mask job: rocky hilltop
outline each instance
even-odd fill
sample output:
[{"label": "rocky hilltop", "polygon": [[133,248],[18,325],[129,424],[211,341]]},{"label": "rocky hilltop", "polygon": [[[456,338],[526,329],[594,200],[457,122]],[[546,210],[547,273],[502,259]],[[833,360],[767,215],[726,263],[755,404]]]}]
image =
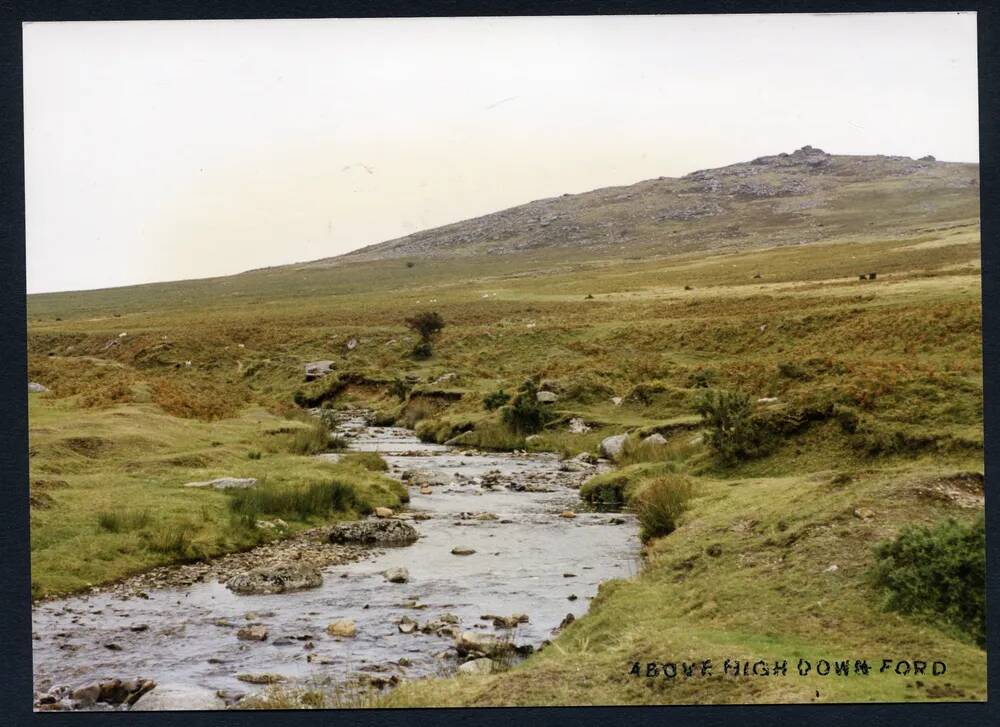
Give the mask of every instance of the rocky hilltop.
[{"label": "rocky hilltop", "polygon": [[316,261],[312,266],[397,258],[435,258],[475,255],[550,254],[562,257],[625,257],[806,243],[875,233],[881,236],[905,235],[943,226],[978,223],[979,164],[937,162],[931,155],[923,157],[834,155],[807,145],[793,152],[762,157],[716,169],[699,170],[678,178],[661,177],[628,186],[599,189],[586,193],[549,198],[362,248],[343,256]]}]

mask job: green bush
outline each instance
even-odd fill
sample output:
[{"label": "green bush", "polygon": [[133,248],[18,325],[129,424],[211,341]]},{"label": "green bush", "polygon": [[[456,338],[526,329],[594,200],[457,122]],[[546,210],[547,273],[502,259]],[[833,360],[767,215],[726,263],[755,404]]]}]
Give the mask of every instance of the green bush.
[{"label": "green bush", "polygon": [[676,529],[680,515],[686,510],[693,491],[691,483],[684,477],[677,475],[666,475],[650,480],[636,498],[635,507],[640,526],[640,537],[644,542],[651,539],[668,535]]},{"label": "green bush", "polygon": [[528,379],[520,387],[510,404],[501,408],[501,421],[512,431],[519,434],[530,434],[540,431],[551,418],[551,413],[537,399],[538,390],[537,383],[532,379]]},{"label": "green bush", "polygon": [[330,431],[325,421],[321,419],[314,419],[308,428],[297,431],[291,435],[288,444],[289,453],[304,455],[314,454],[326,451],[330,448],[331,438]]},{"label": "green bush", "polygon": [[706,442],[723,463],[731,464],[741,459],[751,458],[760,454],[762,434],[752,415],[752,406],[749,396],[744,393],[710,389],[702,394],[697,403],[696,410],[701,416],[703,425],[707,428]]},{"label": "green bush", "polygon": [[511,396],[501,388],[496,391],[488,394],[483,398],[483,405],[486,410],[492,411],[510,402]]},{"label": "green bush", "polygon": [[954,520],[944,521],[933,528],[910,526],[904,527],[896,539],[879,544],[876,549],[878,561],[872,571],[872,579],[884,595],[884,606],[888,609],[943,622],[967,634],[980,646],[985,646],[985,618],[986,596],[985,573],[985,518],[981,515],[974,523],[961,523]]}]

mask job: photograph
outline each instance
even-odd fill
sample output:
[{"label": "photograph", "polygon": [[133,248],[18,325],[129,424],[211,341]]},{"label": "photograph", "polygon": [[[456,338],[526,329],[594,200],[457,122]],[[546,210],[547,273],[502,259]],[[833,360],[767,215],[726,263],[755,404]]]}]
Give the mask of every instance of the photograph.
[{"label": "photograph", "polygon": [[27,444],[23,538],[30,537],[30,672],[19,689],[34,713],[696,705],[985,703],[987,698],[983,291],[980,227],[980,100],[975,11],[242,19],[19,21],[22,46],[26,328]]}]

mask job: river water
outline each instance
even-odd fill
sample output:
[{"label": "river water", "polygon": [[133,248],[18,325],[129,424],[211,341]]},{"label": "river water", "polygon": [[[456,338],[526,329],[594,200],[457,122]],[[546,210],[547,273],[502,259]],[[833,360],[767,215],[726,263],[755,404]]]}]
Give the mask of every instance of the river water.
[{"label": "river water", "polygon": [[[259,596],[237,595],[215,580],[179,589],[150,590],[147,599],[100,593],[44,602],[33,609],[35,688],[43,691],[54,685],[74,686],[96,680],[141,677],[167,683],[243,692],[260,689],[236,679],[238,673],[278,673],[294,684],[340,680],[362,673],[395,674],[404,679],[448,673],[459,665],[450,638],[433,634],[401,633],[396,624],[404,615],[422,624],[446,613],[459,617],[459,629],[494,633],[493,622],[479,618],[486,614],[528,614],[529,622],[498,633],[520,645],[540,646],[568,614],[582,615],[603,580],[633,576],[638,571],[639,553],[636,523],[629,514],[582,512],[577,487],[593,470],[568,471],[555,455],[469,452],[421,442],[407,429],[369,426],[356,416],[340,423],[352,449],[381,452],[395,478],[415,469],[436,482],[428,495],[411,485],[408,512],[427,519],[410,521],[421,535],[418,541],[406,547],[373,549],[362,560],[323,569],[323,586],[302,592]],[[265,624],[270,636],[266,642],[237,640],[236,628],[252,622]],[[341,617],[356,621],[357,636],[343,639],[327,635],[325,625]],[[403,584],[387,583],[382,572],[392,567],[406,567],[410,580]],[[474,549],[473,555],[452,555],[455,546]],[[495,520],[475,520],[479,513],[493,513]],[[576,510],[576,518],[561,517],[565,510]]]}]

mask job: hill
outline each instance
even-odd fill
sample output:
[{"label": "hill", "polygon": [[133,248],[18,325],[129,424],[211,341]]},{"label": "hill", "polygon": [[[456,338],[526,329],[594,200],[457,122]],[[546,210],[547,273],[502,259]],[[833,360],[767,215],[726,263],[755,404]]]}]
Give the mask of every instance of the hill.
[{"label": "hill", "polygon": [[866,156],[832,155],[808,145],[792,153],[768,156],[720,168],[697,171],[680,178],[661,177],[636,184],[541,200],[359,249],[344,256],[316,261],[314,265],[391,259],[483,255],[498,256],[553,250],[568,257],[591,257],[657,255],[808,243],[867,233],[904,234],[916,227],[975,220],[978,215],[979,168],[976,164],[937,162],[932,157]]}]

